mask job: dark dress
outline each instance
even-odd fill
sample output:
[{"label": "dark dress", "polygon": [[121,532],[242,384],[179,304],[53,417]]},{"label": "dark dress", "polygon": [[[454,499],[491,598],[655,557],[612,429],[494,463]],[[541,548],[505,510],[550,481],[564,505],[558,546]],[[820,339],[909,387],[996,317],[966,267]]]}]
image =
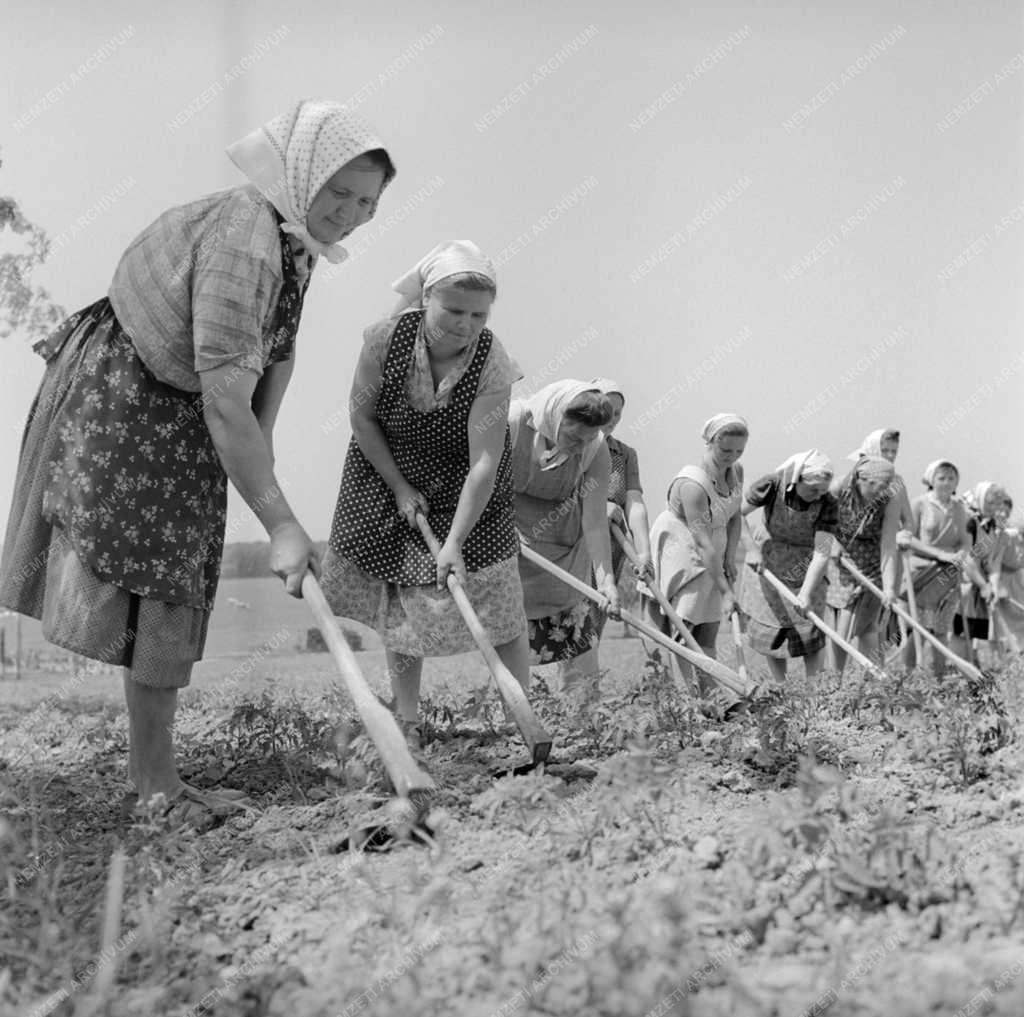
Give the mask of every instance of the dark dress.
[{"label": "dark dress", "polygon": [[[412,311],[400,317],[390,346],[377,405],[377,418],[401,475],[428,499],[431,526],[439,542],[445,543],[470,466],[467,433],[471,406],[476,398],[479,379],[494,336],[486,329],[481,333],[475,355],[453,391],[448,405],[423,414],[412,408],[405,394],[405,379],[423,311]],[[427,585],[435,582],[436,568],[433,556],[418,530],[412,530],[396,509],[393,492],[366,457],[353,436],[347,453],[329,541],[332,550],[379,579],[402,585]],[[463,543],[462,554],[468,573],[516,556],[519,551],[513,513],[510,446],[506,424],[505,442],[493,490],[483,512]]]},{"label": "dark dress", "polygon": [[[227,480],[204,419],[202,394],[181,390],[159,381],[141,360],[106,297],[72,315],[36,347],[48,364],[27,421],[0,570],[0,605],[43,621],[43,637],[58,646],[109,664],[132,667],[134,679],[144,685],[187,685],[192,663],[201,658],[219,577],[226,516]],[[264,366],[291,358],[308,278],[300,280],[286,234],[280,233],[282,286],[274,314],[273,338],[264,355]]]},{"label": "dark dress", "polygon": [[[1001,557],[1007,542],[1004,532],[998,528],[992,519],[981,520],[975,512],[967,518],[967,530],[972,542],[971,554],[985,575],[991,574],[993,564]],[[990,614],[987,604],[977,586],[971,583],[964,600],[969,638],[988,641]],[[959,637],[964,635],[964,618],[958,610],[953,617],[953,634]]]},{"label": "dark dress", "polygon": [[[377,629],[389,650],[417,657],[450,655],[474,649],[472,638],[448,591],[436,589],[436,563],[419,530],[413,530],[397,510],[394,494],[353,438],[347,452],[323,570],[323,590],[334,613]],[[422,413],[409,402],[406,383],[424,313],[420,309],[402,315],[390,334],[375,414],[400,473],[429,501],[429,523],[440,544],[447,538],[470,467],[468,433],[471,408],[478,395],[481,377],[496,340],[488,328],[481,331],[475,353],[444,404]],[[519,548],[514,517],[509,436],[506,423],[503,451],[488,504],[463,543],[462,554],[469,578],[465,591],[493,645],[504,645],[524,632],[525,622],[516,560]]]},{"label": "dark dress", "polygon": [[[763,508],[765,528],[769,537],[759,547],[762,565],[796,594],[800,590],[813,556],[815,536],[817,532],[834,533],[837,523],[837,504],[834,496],[827,492],[818,501],[806,502],[797,495],[794,484],[780,493],[781,479],[777,474],[769,474],[751,485],[746,494],[747,504]],[[805,656],[823,649],[825,638],[809,620],[798,613],[756,570],[756,562],[749,563],[742,585],[741,608],[748,617],[748,638],[752,648],[763,655],[780,658]],[[820,583],[812,596],[811,609],[820,616],[825,602],[825,583]]]},{"label": "dark dress", "polygon": [[[613,435],[606,437],[605,442],[609,452],[611,464],[609,479],[608,501],[617,505],[626,514],[627,495],[630,490],[642,493],[637,454],[633,448],[620,441]],[[625,553],[610,526],[610,534],[612,566],[612,574],[619,582],[625,557]],[[608,616],[595,605],[591,605],[590,610],[597,637],[601,637]],[[596,585],[592,574],[591,584]]]},{"label": "dark dress", "polygon": [[[852,474],[843,481],[835,492],[838,506],[838,516],[835,534],[842,548],[861,572],[876,585],[881,585],[881,538],[886,510],[893,495],[891,485],[884,495],[867,504],[860,495]],[[854,617],[849,636],[857,636],[877,622],[881,614],[881,604],[871,593],[866,591],[838,560],[834,558],[829,562],[827,604],[834,609],[854,611]]]}]

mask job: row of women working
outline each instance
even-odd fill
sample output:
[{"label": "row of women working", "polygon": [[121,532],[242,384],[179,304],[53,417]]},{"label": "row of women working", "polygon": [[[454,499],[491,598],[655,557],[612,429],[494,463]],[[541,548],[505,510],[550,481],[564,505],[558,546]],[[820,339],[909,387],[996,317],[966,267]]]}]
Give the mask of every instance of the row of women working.
[{"label": "row of women working", "polygon": [[[324,590],[336,613],[374,627],[384,639],[398,715],[408,729],[416,725],[422,658],[471,650],[472,638],[444,586],[450,570],[457,574],[499,655],[525,689],[532,664],[558,663],[565,687],[592,695],[599,676],[598,644],[606,611],[615,611],[624,552],[632,558],[652,620],[669,635],[671,614],[706,654],[714,658],[721,619],[742,608],[751,645],[781,677],[788,657],[803,657],[811,674],[823,665],[824,637],[808,616],[828,614],[840,639],[877,658],[880,613],[897,597],[900,580],[897,541],[915,553],[908,575],[925,627],[945,642],[962,575],[975,586],[966,617],[973,635],[995,593],[994,562],[1007,545],[1001,488],[980,486],[982,509],[972,515],[955,495],[959,472],[948,462],[934,462],[925,474],[926,492],[912,504],[894,466],[899,434],[880,430],[866,437],[847,474],[838,478],[828,458],[816,450],[795,455],[745,490],[741,460],[749,435],[747,421],[733,413],[716,414],[702,427],[703,456],[680,471],[668,490],[667,506],[650,528],[635,451],[613,436],[626,402],[621,386],[606,378],[558,381],[508,407],[506,436],[504,408],[520,371],[485,324],[497,288],[493,265],[472,243],[462,241],[440,244],[393,286],[402,296],[392,317],[369,328],[353,385],[352,435],[323,571]],[[740,585],[737,560],[743,516],[760,509],[764,515],[749,574]],[[421,538],[421,515],[443,540],[436,556]],[[603,597],[604,612],[579,592],[579,581],[590,582]],[[842,671],[846,654],[834,646],[836,667]],[[518,556],[520,539],[532,554]],[[913,643],[903,650],[912,664]]]},{"label": "row of women working", "polygon": [[[743,479],[736,460],[746,437],[746,424],[737,417],[722,434],[733,433],[731,450],[706,430],[707,449],[700,467],[687,467],[678,476],[697,482],[703,474],[715,481],[715,491],[706,490],[711,515],[698,515],[702,502],[681,505],[673,483],[668,508],[655,522],[652,534],[654,582],[687,623],[704,609],[727,614],[737,606],[745,616],[749,645],[765,657],[775,678],[785,677],[787,659],[803,657],[808,675],[818,673],[831,649],[831,666],[841,673],[848,657],[844,646],[875,662],[882,659],[882,620],[890,606],[911,626],[901,625],[899,657],[907,668],[916,665],[918,652],[928,655],[930,668],[937,673],[946,659],[971,658],[973,641],[984,640],[1016,650],[1024,629],[1024,538],[1007,524],[1014,504],[1003,486],[985,481],[958,497],[959,468],[948,460],[934,460],[923,473],[923,492],[912,500],[894,465],[899,447],[899,432],[891,428],[872,432],[849,458],[853,463],[844,476],[837,476],[829,459],[817,449],[797,454],[741,492]],[[734,593],[738,570],[734,563],[744,517],[761,510],[761,522],[751,533],[738,603]],[[705,567],[713,571],[719,598],[705,576],[703,596],[691,578]],[[706,652],[713,655],[712,639],[701,640]],[[897,630],[891,615],[886,629]],[[928,641],[912,638],[917,629]],[[826,633],[840,637],[826,642]]]},{"label": "row of women working", "polygon": [[[367,330],[353,385],[351,441],[325,561],[286,500],[274,472],[273,430],[291,376],[295,339],[309,280],[319,260],[343,261],[339,242],[372,218],[395,171],[394,161],[370,124],[338,103],[303,101],[229,147],[228,154],[247,182],[164,212],[133,241],[120,259],[107,296],[72,315],[36,346],[47,366],[26,426],[0,569],[0,606],[41,619],[47,640],[101,662],[124,665],[129,725],[129,778],[142,803],[161,793],[184,822],[199,822],[232,799],[184,784],[175,767],[172,734],[178,694],[203,652],[219,576],[229,477],[270,534],[272,567],[296,597],[309,570],[320,576],[337,613],[373,624],[384,636],[399,716],[415,723],[422,657],[470,648],[468,636],[442,585],[451,570],[462,579],[494,645],[525,687],[531,661],[560,661],[568,677],[594,675],[600,620],[568,586],[518,559],[520,533],[547,561],[594,582],[610,608],[618,606],[608,512],[635,540],[639,572],[653,571],[704,647],[712,653],[715,627],[732,600],[744,423],[728,414],[708,421],[704,462],[681,472],[650,541],[635,456],[611,435],[625,398],[611,382],[560,382],[509,410],[511,387],[521,373],[485,324],[497,290],[493,264],[468,241],[440,245],[397,282],[401,302],[392,316]],[[856,548],[886,515],[875,496],[891,482],[891,465],[866,454],[836,496],[838,525]],[[808,461],[758,488],[776,543],[814,500],[815,463]],[[416,527],[424,514],[442,541],[436,560]]]}]

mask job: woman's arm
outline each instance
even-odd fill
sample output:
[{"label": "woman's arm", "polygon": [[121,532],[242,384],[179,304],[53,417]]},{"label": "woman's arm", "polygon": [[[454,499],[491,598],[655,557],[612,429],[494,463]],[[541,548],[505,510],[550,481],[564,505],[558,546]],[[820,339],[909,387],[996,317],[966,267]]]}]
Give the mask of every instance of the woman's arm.
[{"label": "woman's arm", "polygon": [[626,495],[626,512],[629,528],[642,572],[650,572],[653,567],[653,562],[650,544],[650,526],[648,514],[641,491],[629,490]]},{"label": "woman's arm", "polygon": [[814,551],[798,595],[801,607],[805,610],[809,608],[814,592],[823,577],[827,567],[834,543],[832,535],[825,531],[816,531],[814,538]]},{"label": "woman's arm", "polygon": [[285,580],[287,591],[294,596],[301,596],[301,583],[307,569],[319,575],[319,560],[311,540],[297,521],[276,480],[271,452],[253,408],[253,401],[259,378],[255,371],[239,369],[237,365],[228,364],[200,372],[204,418],[219,457],[227,475],[271,537],[271,568]]},{"label": "woman's arm", "polygon": [[393,492],[398,510],[411,528],[416,528],[416,509],[429,514],[429,504],[426,497],[410,485],[398,468],[377,417],[377,403],[382,383],[382,371],[376,355],[370,346],[364,345],[358,362],[351,389],[349,405],[350,421],[354,437],[361,451]]},{"label": "woman's arm", "polygon": [[582,478],[582,524],[585,543],[594,566],[596,588],[608,599],[610,609],[617,611],[619,606],[617,588],[612,571],[610,537],[607,523],[606,508],[610,470],[610,455],[604,442]]},{"label": "woman's arm", "polygon": [[[880,544],[882,583],[883,594],[891,602],[896,596],[897,561],[896,538],[903,512],[903,506],[899,498],[894,497],[889,499],[884,512]],[[890,603],[884,603],[887,608]]]},{"label": "woman's arm", "polygon": [[676,481],[680,486],[679,494],[684,514],[684,521],[692,534],[703,564],[711,576],[717,588],[723,595],[731,594],[731,587],[723,572],[723,555],[716,550],[712,540],[710,528],[710,504],[707,494],[697,482],[683,478]]},{"label": "woman's arm", "polygon": [[252,408],[269,450],[272,464],[274,460],[273,431],[279,410],[293,371],[294,360],[273,363],[267,366],[256,385],[252,401]]},{"label": "woman's arm", "polygon": [[906,485],[901,477],[898,485],[899,489],[898,494],[900,505],[898,524],[908,527],[913,527],[917,525],[917,522]]},{"label": "woman's arm", "polygon": [[462,545],[479,519],[493,493],[495,480],[503,452],[510,397],[510,385],[499,392],[478,396],[471,405],[467,429],[470,466],[461,491],[451,527],[437,560],[437,581],[439,589],[443,588],[451,569],[463,583],[468,580],[461,554]]},{"label": "woman's arm", "polygon": [[723,572],[731,587],[736,579],[736,573],[735,558],[741,532],[743,519],[741,514],[738,510],[727,522],[727,541],[723,559]]}]

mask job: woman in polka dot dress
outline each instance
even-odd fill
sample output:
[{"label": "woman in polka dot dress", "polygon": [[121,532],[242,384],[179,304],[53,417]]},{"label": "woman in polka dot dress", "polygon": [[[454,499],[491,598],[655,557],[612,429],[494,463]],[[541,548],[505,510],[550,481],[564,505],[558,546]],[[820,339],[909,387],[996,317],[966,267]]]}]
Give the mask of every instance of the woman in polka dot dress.
[{"label": "woman in polka dot dress", "polygon": [[[522,374],[486,324],[496,292],[494,264],[468,240],[441,243],[393,286],[402,297],[393,317],[368,328],[352,387],[350,410],[353,435],[346,458],[323,573],[323,591],[336,614],[376,628],[384,642],[397,715],[411,741],[415,741],[423,657],[459,654],[474,649],[472,638],[445,584],[450,570],[458,576],[500,658],[526,689],[529,677],[525,618],[517,561],[519,547],[514,520],[507,416],[511,385]],[[442,546],[436,563],[417,528],[416,511],[424,513]]]}]

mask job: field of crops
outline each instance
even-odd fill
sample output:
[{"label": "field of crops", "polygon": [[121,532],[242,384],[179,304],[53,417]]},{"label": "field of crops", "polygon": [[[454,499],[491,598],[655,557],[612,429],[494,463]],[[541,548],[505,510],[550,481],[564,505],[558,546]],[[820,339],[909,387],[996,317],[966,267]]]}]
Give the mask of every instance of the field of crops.
[{"label": "field of crops", "polygon": [[[202,835],[122,818],[126,729],[117,674],[51,669],[2,683],[0,866],[0,1013],[41,1015],[427,1015],[713,1015],[717,1017],[1024,1014],[1024,787],[1020,731],[1024,669],[1010,662],[978,684],[894,672],[886,683],[851,669],[842,682],[827,674],[812,684],[797,676],[727,723],[708,718],[616,623],[602,647],[607,671],[597,707],[579,711],[539,676],[532,691],[540,716],[556,737],[549,773],[496,778],[491,770],[525,761],[525,747],[507,728],[481,662],[471,655],[429,663],[425,674],[426,764],[437,783],[434,843],[377,854],[336,853],[349,830],[385,816],[389,789],[373,748],[359,729],[327,655],[296,652],[308,626],[304,604],[287,601],[273,582],[233,581],[222,592],[213,646],[221,647],[182,698],[178,728],[181,769],[195,784],[243,787],[259,807]],[[116,941],[104,956],[104,916],[112,859],[120,848],[126,853]],[[357,655],[371,683],[384,694],[382,652],[372,648]]]}]

